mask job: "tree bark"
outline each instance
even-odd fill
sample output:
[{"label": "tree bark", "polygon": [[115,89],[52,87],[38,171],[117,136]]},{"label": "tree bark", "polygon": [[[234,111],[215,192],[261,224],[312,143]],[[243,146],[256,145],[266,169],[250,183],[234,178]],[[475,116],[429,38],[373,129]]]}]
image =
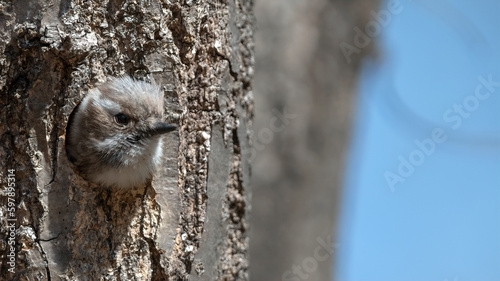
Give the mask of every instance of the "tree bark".
[{"label": "tree bark", "polygon": [[[249,161],[249,129],[253,116],[252,79],[253,73],[253,1],[217,1],[201,0],[171,1],[149,0],[70,1],[64,0],[40,1],[24,0],[13,3],[0,1],[0,181],[4,191],[0,199],[0,280],[188,280],[248,280],[248,259]],[[111,76],[126,75],[160,84],[165,92],[166,121],[178,125],[178,130],[165,136],[163,162],[149,185],[129,190],[103,188],[87,182],[75,173],[69,165],[64,149],[65,131],[69,115],[88,90]],[[15,256],[12,260],[9,242],[12,234]]]}]

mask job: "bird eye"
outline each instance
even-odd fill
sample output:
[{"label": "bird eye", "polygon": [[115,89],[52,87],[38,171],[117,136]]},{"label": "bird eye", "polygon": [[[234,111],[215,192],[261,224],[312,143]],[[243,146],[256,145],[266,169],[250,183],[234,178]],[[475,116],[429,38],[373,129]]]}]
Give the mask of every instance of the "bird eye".
[{"label": "bird eye", "polygon": [[122,113],[119,113],[114,116],[116,123],[118,123],[120,125],[125,125],[129,123],[129,117],[126,115]]}]

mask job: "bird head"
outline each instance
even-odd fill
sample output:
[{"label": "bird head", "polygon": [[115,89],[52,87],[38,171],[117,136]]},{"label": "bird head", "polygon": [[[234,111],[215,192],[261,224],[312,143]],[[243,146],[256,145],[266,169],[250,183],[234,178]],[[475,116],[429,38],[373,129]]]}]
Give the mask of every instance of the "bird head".
[{"label": "bird head", "polygon": [[[88,178],[99,178],[104,172],[121,174],[130,173],[130,168],[142,173],[138,178],[150,176],[159,159],[161,151],[161,136],[165,133],[175,130],[175,126],[163,122],[164,106],[162,90],[158,86],[141,81],[137,81],[129,77],[121,77],[112,79],[98,87],[91,90],[74,111],[68,130],[66,146],[69,158]],[[111,175],[104,175],[105,179]],[[139,171],[142,167],[145,171]]]}]

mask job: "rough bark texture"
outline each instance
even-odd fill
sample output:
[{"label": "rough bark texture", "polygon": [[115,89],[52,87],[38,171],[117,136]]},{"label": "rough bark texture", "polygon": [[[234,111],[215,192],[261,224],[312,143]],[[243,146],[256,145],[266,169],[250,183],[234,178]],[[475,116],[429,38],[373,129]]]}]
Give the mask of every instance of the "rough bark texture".
[{"label": "rough bark texture", "polygon": [[[51,0],[41,1],[24,0],[13,2],[0,0],[0,180],[3,188],[7,187],[9,169],[15,169],[15,211],[11,217],[8,211],[9,192],[4,192],[0,199],[0,280],[188,280],[247,280],[249,185],[248,133],[253,114],[252,86],[253,66],[253,24],[252,1],[194,1],[127,0],[91,1]],[[179,126],[178,131],[167,135],[164,142],[164,162],[148,186],[130,190],[105,189],[88,183],[77,175],[68,164],[64,149],[65,128],[72,110],[90,88],[105,81],[107,77],[125,74],[149,81],[153,80],[165,89],[166,120]],[[8,238],[10,234],[9,218],[15,221],[15,273],[10,272]]]},{"label": "rough bark texture", "polygon": [[[340,189],[342,180],[344,159],[348,150],[348,142],[356,82],[361,59],[370,52],[372,44],[360,47],[354,41],[356,27],[364,32],[367,22],[373,19],[371,12],[378,12],[378,1],[365,0],[349,1],[305,0],[276,0],[272,1],[257,1],[255,13],[257,20],[256,43],[255,99],[256,117],[253,138],[255,155],[252,183],[253,187],[250,259],[250,280],[297,280],[320,281],[331,280],[330,273],[339,244],[335,236],[335,226],[340,208]],[[339,45],[344,42],[359,49],[346,59]],[[278,121],[285,117],[283,124]]]}]

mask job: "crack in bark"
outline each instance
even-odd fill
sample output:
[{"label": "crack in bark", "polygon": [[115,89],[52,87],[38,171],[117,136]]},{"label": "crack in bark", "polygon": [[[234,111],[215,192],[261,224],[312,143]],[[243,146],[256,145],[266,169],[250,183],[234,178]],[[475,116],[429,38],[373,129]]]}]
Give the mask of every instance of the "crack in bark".
[{"label": "crack in bark", "polygon": [[38,238],[37,241],[38,242],[40,241],[45,242],[49,242],[54,240],[58,238],[59,238],[59,237],[61,234],[62,233],[58,233],[57,236],[51,238],[45,239]]},{"label": "crack in bark", "polygon": [[216,56],[217,56],[228,62],[228,66],[230,75],[233,77],[234,81],[238,81],[238,73],[237,73],[233,71],[231,59],[228,58],[224,56],[216,51]]},{"label": "crack in bark", "polygon": [[[156,195],[154,189],[149,185],[144,189],[144,193],[142,199],[142,212],[141,219],[142,223],[140,227],[140,232],[144,240],[148,243],[148,247],[150,252],[150,256],[152,269],[152,273],[151,280],[154,281],[160,281],[169,280],[168,276],[165,270],[161,265],[161,254],[160,250],[156,247],[155,242],[152,238],[146,236],[144,232],[144,224],[146,212],[146,201],[147,203],[146,196],[150,188],[155,195]],[[155,196],[153,196],[153,201],[158,204],[154,198]]]},{"label": "crack in bark", "polygon": [[37,244],[39,245],[41,253],[42,253],[42,258],[43,256],[45,264],[45,268],[47,275],[47,280],[52,280],[51,276],[51,272],[49,267],[49,263],[47,259],[47,255],[44,250],[42,246],[39,242],[40,241],[42,241],[47,242],[58,238],[60,234],[59,233],[56,237],[51,239],[47,240],[38,239]]}]

